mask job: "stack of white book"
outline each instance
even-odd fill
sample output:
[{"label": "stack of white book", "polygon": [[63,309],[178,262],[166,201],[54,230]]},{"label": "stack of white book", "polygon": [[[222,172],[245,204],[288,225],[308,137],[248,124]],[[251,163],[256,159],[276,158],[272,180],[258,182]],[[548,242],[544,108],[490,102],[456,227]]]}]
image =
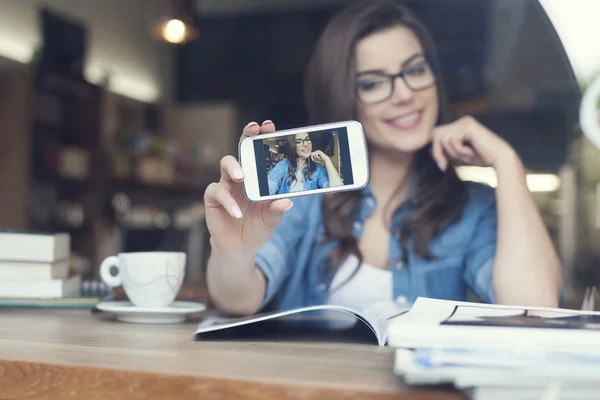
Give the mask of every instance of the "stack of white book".
[{"label": "stack of white book", "polygon": [[37,233],[0,231],[0,298],[57,298],[78,296],[80,290],[81,276],[70,274],[70,235],[66,233]]},{"label": "stack of white book", "polygon": [[394,369],[396,374],[402,376],[405,383],[418,385],[449,384],[468,392],[473,399],[534,399],[538,400],[573,399],[600,399],[600,312],[596,312],[551,308],[506,306],[419,298],[409,312],[393,320],[388,327],[388,344],[396,350]]}]

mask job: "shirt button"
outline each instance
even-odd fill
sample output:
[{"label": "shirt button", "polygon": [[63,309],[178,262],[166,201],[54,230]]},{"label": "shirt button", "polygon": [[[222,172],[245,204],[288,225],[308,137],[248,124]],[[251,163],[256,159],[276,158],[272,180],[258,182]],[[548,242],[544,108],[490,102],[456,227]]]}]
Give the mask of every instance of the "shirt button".
[{"label": "shirt button", "polygon": [[395,265],[395,268],[399,270],[403,268],[404,268],[405,264],[404,263],[402,260],[398,260]]},{"label": "shirt button", "polygon": [[375,206],[375,201],[374,199],[369,197],[367,200],[367,205],[372,208],[373,207]]},{"label": "shirt button", "polygon": [[354,230],[360,230],[362,226],[363,225],[359,222],[354,222],[353,227]]},{"label": "shirt button", "polygon": [[318,290],[322,292],[326,290],[327,287],[325,283],[321,283],[318,287]]},{"label": "shirt button", "polygon": [[396,302],[402,304],[406,304],[408,300],[405,296],[399,296],[396,298]]}]

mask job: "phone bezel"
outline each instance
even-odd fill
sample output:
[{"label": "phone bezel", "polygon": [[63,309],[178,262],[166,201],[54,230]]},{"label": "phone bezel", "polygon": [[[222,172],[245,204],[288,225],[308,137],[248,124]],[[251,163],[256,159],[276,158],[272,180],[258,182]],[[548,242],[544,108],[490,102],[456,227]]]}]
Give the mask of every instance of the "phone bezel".
[{"label": "phone bezel", "polygon": [[[351,120],[282,130],[269,133],[265,133],[250,137],[243,138],[238,145],[238,158],[245,175],[242,187],[245,197],[252,202],[258,202],[271,201],[279,199],[351,190],[363,189],[369,183],[369,163],[367,145],[362,125],[357,121]],[[349,153],[351,161],[354,184],[298,192],[265,196],[260,195],[254,148],[254,141],[269,138],[289,135],[301,132],[310,132],[337,128],[346,127],[348,139]]]}]

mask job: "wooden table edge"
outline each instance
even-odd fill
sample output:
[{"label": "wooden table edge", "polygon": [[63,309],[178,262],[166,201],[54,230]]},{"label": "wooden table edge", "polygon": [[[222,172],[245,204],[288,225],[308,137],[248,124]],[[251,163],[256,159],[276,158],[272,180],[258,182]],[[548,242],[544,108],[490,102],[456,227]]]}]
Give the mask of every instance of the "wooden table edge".
[{"label": "wooden table edge", "polygon": [[162,372],[100,367],[55,363],[46,363],[16,360],[0,360],[0,400],[17,399],[62,400],[66,398],[76,398],[145,399],[152,400],[176,398],[180,400],[201,398],[205,400],[230,398],[243,399],[259,399],[268,398],[285,400],[290,399],[345,399],[358,397],[362,399],[431,400],[465,400],[457,393],[451,393],[429,389],[406,388],[399,392],[388,392],[374,388],[370,390],[358,389],[351,386],[314,384],[306,384],[283,380],[279,381],[253,380],[236,377],[202,376],[176,373],[168,371]]}]

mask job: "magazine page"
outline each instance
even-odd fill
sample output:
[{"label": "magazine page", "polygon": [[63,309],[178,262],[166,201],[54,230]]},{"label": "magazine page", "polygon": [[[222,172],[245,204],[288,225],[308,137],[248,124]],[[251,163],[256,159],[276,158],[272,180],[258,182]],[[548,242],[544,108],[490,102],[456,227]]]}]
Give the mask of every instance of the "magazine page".
[{"label": "magazine page", "polygon": [[503,400],[507,399],[516,400],[529,400],[533,399],[538,400],[564,400],[568,399],[583,400],[598,400],[598,386],[581,386],[577,383],[552,382],[534,388],[485,386],[475,388],[472,393],[471,400]]},{"label": "magazine page", "polygon": [[406,314],[410,309],[411,305],[404,305],[391,301],[385,301],[383,302],[378,302],[364,308],[361,312],[362,316],[372,324],[377,334],[381,341],[381,345],[385,345],[387,341],[387,336],[388,328],[392,320]]},{"label": "magazine page", "polygon": [[383,341],[376,327],[366,318],[360,313],[347,307],[330,305],[322,305],[299,308],[280,312],[273,312],[261,313],[246,317],[235,318],[220,316],[208,316],[199,323],[195,332],[196,335],[203,334],[214,331],[230,329],[247,325],[255,324],[278,320],[297,323],[297,326],[308,326],[312,325],[327,329],[331,326],[335,326],[336,315],[342,314],[351,316],[362,324],[364,324],[373,335],[379,345],[383,345]]},{"label": "magazine page", "polygon": [[481,367],[508,368],[524,367],[541,369],[553,365],[567,365],[580,367],[582,366],[589,370],[596,369],[600,377],[600,353],[592,351],[569,352],[548,350],[542,351],[519,348],[493,349],[486,350],[482,349],[466,349],[423,348],[412,351],[415,362],[421,365],[432,367],[438,367],[448,365],[455,365]]},{"label": "magazine page", "polygon": [[532,368],[526,365],[495,367],[486,366],[464,365],[457,363],[448,363],[437,365],[430,365],[421,361],[414,351],[407,349],[396,349],[394,364],[394,372],[403,377],[405,383],[417,385],[434,384],[451,384],[460,389],[465,389],[484,385],[500,387],[507,386],[514,388],[540,387],[559,379],[566,383],[575,384],[579,386],[594,386],[600,390],[600,384],[596,383],[592,379],[597,378],[597,371],[587,370],[584,365],[576,368],[550,364],[544,366],[540,364],[541,368]]},{"label": "magazine page", "polygon": [[451,348],[503,348],[508,345],[530,349],[579,350],[597,346],[600,329],[600,312],[587,312],[578,310],[497,305],[419,298],[408,313],[402,318],[391,321],[389,328],[389,345],[400,347],[429,347],[433,346]]}]

